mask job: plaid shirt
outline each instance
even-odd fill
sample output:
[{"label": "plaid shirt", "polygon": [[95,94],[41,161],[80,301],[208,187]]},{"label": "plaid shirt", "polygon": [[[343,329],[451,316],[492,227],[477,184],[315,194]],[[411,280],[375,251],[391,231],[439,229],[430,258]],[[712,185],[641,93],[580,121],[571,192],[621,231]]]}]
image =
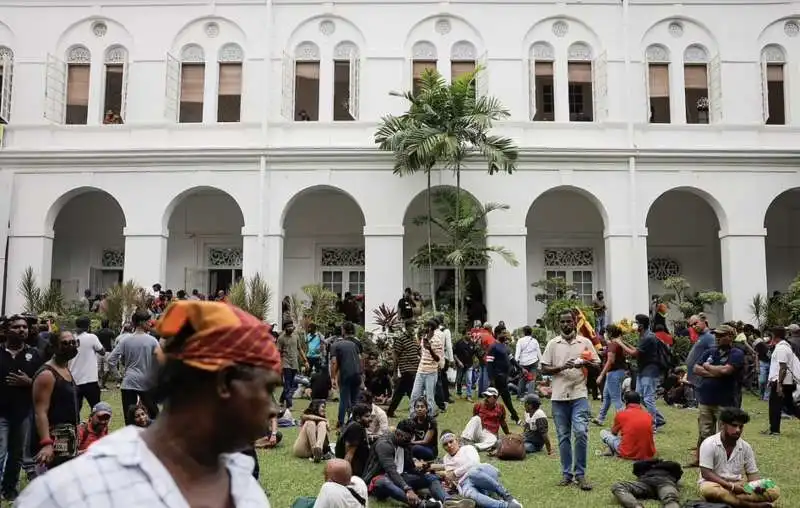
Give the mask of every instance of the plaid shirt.
[{"label": "plaid shirt", "polygon": [[[14,508],[74,508],[107,507],[144,508],[188,508],[188,504],[170,474],[139,436],[140,429],[130,426],[113,433],[96,443],[82,455],[50,471],[33,481],[21,494],[14,504]],[[270,508],[266,494],[252,475],[254,463],[251,458],[241,454],[232,454],[224,457],[230,477],[232,498],[237,508]]]}]

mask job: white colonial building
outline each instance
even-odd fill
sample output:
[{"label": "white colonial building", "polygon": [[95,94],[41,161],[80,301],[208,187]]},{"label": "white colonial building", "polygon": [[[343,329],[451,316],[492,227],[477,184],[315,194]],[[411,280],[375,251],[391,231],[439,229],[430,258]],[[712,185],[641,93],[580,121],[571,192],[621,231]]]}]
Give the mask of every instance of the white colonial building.
[{"label": "white colonial building", "polygon": [[[724,290],[729,302],[713,317],[749,320],[752,295],[785,289],[800,267],[800,2],[792,0],[583,0],[475,1],[159,0],[0,0],[1,117],[5,124],[0,155],[0,233],[5,312],[20,310],[19,280],[27,266],[75,299],[88,287],[97,293],[122,278],[177,289],[214,291],[239,276],[262,272],[279,298],[317,281],[339,292],[365,293],[368,310],[384,302],[394,305],[406,285],[428,293],[428,271],[412,269],[407,260],[425,242],[425,231],[411,221],[425,210],[425,176],[393,176],[389,155],[377,151],[372,138],[382,114],[403,112],[405,104],[387,93],[408,88],[425,67],[436,67],[447,79],[479,64],[486,67],[477,89],[500,98],[512,115],[495,130],[514,139],[521,149],[518,172],[491,177],[480,164],[464,170],[463,187],[479,201],[507,203],[511,210],[490,216],[487,239],[516,253],[518,267],[499,262],[471,269],[472,290],[484,298],[491,318],[517,327],[540,316],[532,282],[558,274],[577,284],[585,298],[602,288],[614,318],[644,311],[668,274],[683,274],[696,289]],[[451,173],[435,173],[435,185],[454,185]],[[444,265],[434,273],[437,288],[448,282]]]}]

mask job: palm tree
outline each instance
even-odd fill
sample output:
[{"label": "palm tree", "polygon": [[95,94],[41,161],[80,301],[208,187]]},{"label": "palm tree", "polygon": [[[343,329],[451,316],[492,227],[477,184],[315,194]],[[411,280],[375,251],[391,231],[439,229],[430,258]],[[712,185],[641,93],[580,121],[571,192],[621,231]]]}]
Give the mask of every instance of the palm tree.
[{"label": "palm tree", "polygon": [[231,304],[240,308],[262,321],[265,321],[271,310],[272,293],[271,289],[263,277],[259,273],[255,273],[251,278],[246,279],[242,278],[233,285],[229,291],[228,300]]},{"label": "palm tree", "polygon": [[[395,173],[408,174],[421,169],[429,174],[434,167],[452,170],[456,177],[456,194],[461,195],[461,169],[470,157],[478,154],[487,161],[489,175],[501,172],[510,173],[514,171],[518,154],[517,149],[509,138],[488,134],[494,121],[507,118],[509,113],[496,98],[476,93],[476,77],[483,69],[479,67],[473,71],[459,76],[449,85],[437,71],[430,69],[425,71],[420,80],[418,94],[391,92],[395,96],[401,97],[409,102],[409,110],[399,117],[386,116],[375,137],[381,148],[395,153]],[[461,303],[461,274],[456,270],[455,284],[456,300],[456,323]],[[457,222],[460,216],[461,199],[456,199],[454,216]],[[432,219],[429,204],[428,219]],[[429,249],[429,260],[433,257]],[[454,234],[459,234],[459,227]]]}]

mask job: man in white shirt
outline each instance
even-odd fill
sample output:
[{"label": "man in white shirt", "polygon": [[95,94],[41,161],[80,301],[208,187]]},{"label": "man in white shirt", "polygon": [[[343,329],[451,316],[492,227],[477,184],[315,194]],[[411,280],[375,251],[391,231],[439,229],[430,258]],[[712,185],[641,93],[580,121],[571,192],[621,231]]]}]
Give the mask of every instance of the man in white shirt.
[{"label": "man in white shirt", "polygon": [[84,398],[88,403],[90,409],[100,402],[101,392],[99,384],[98,356],[105,356],[105,349],[96,335],[88,332],[91,320],[87,317],[76,318],[76,338],[78,342],[78,352],[76,356],[68,365],[78,389],[78,406],[80,411]]},{"label": "man in white shirt", "polygon": [[444,348],[444,365],[439,372],[438,381],[440,383],[439,394],[441,401],[437,401],[437,404],[442,403],[452,404],[454,401],[451,397],[449,391],[449,380],[447,376],[448,370],[455,365],[454,360],[454,353],[451,332],[447,326],[444,314],[439,314],[435,318],[439,324],[439,328]]},{"label": "man in white shirt", "polygon": [[365,482],[357,476],[353,476],[350,464],[345,459],[332,459],[327,462],[324,474],[325,483],[323,484],[315,501],[314,508],[366,508],[368,504],[368,491]]},{"label": "man in white shirt", "polygon": [[782,411],[800,418],[800,409],[794,403],[793,394],[796,388],[797,379],[800,374],[800,361],[794,353],[790,344],[787,340],[780,338],[773,339],[774,348],[770,361],[770,366],[768,374],[768,381],[770,389],[769,404],[769,412],[770,428],[762,433],[769,435],[779,435],[780,431]]},{"label": "man in white shirt", "polygon": [[517,342],[514,358],[522,371],[520,378],[517,396],[521,401],[527,393],[535,393],[535,382],[541,356],[541,349],[538,340],[532,336],[533,332],[531,326],[525,326],[522,330],[524,336]]}]

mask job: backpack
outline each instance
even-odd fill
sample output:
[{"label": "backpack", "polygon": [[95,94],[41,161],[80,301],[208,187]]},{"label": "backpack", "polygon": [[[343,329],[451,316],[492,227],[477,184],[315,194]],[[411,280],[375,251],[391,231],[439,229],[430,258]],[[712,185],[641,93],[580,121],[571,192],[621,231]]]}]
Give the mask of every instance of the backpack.
[{"label": "backpack", "polygon": [[661,371],[667,371],[675,367],[677,364],[670,348],[660,340],[656,339],[656,349],[654,355],[655,363],[659,366]]}]

